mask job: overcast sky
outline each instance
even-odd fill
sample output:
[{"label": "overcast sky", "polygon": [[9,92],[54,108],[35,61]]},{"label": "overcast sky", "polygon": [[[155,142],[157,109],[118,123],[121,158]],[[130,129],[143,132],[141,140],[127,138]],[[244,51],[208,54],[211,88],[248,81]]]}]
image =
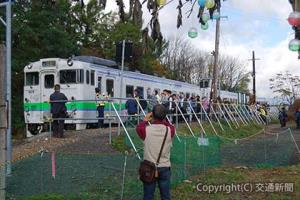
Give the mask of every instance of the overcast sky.
[{"label": "overcast sky", "polygon": [[[286,20],[292,9],[287,0],[227,0],[222,2],[221,15],[229,17],[226,19],[222,19],[221,24],[220,53],[230,55],[235,57],[239,57],[242,61],[249,62],[245,70],[252,71],[252,62],[247,60],[252,57],[252,50],[255,50],[257,57],[261,59],[256,62],[257,82],[257,96],[264,97],[272,95],[272,93],[269,89],[269,79],[277,73],[288,70],[294,74],[300,75],[300,60],[297,59],[297,53],[289,51],[288,46],[289,41],[294,37],[293,30]],[[215,21],[209,21],[209,29],[205,31],[201,30],[197,17],[197,9],[195,9],[192,15],[188,19],[185,12],[192,7],[190,3],[185,4],[183,10],[183,26],[177,30],[176,25],[177,12],[176,7],[179,0],[175,0],[161,10],[159,15],[161,25],[162,33],[165,38],[183,37],[191,41],[191,43],[201,50],[210,51],[214,50],[215,25]],[[192,27],[198,28],[198,37],[194,39],[190,39],[187,35],[188,31]],[[149,23],[150,16],[144,4],[143,7],[144,12],[143,16],[145,25]],[[115,1],[109,0],[107,10],[117,10]],[[252,91],[252,82],[249,87]],[[124,2],[129,2],[129,0],[124,0]]]}]

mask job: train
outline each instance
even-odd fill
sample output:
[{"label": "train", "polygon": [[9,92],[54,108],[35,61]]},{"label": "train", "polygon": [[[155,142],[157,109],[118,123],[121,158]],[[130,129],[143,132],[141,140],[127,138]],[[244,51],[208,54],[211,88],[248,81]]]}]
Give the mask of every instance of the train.
[{"label": "train", "polygon": [[[121,70],[117,63],[113,61],[91,56],[77,56],[68,59],[62,58],[45,58],[31,63],[24,67],[24,118],[27,129],[32,135],[42,131],[51,118],[49,98],[54,91],[53,89],[55,84],[60,84],[61,88],[61,92],[65,94],[69,100],[66,104],[68,112],[72,113],[72,117],[66,120],[65,125],[74,125],[76,130],[86,129],[88,124],[97,123],[97,116],[95,96],[95,88],[99,88],[101,93],[112,98],[126,98],[130,93],[133,97],[134,90],[139,90],[141,96],[146,100],[149,94],[155,90],[159,93],[166,89],[172,91],[172,93],[182,93],[188,96],[192,96],[209,97],[210,91],[211,79],[203,79],[199,85],[190,84],[185,82],[178,81],[156,76],[144,74],[136,71]],[[219,90],[219,96],[224,100],[237,103],[247,103],[247,97],[245,94]],[[118,108],[119,112],[124,114],[126,113],[125,104],[125,100],[119,101],[115,100],[117,106],[121,101],[121,108]],[[108,112],[112,112],[109,103],[105,102],[105,116]]]}]

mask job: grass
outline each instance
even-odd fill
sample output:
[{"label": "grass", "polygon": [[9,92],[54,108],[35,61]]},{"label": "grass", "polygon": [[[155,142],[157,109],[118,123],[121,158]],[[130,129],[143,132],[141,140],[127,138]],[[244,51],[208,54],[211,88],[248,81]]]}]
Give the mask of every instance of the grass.
[{"label": "grass", "polygon": [[[220,200],[228,200],[251,199],[255,200],[259,199],[272,200],[293,200],[300,199],[300,192],[299,188],[300,182],[299,175],[300,177],[300,165],[293,165],[295,166],[273,168],[271,169],[238,168],[219,168],[211,169],[202,174],[193,177],[189,180],[178,185],[171,189],[172,199],[177,200],[209,200],[213,199]],[[25,200],[86,200],[113,199],[111,195],[118,196],[120,191],[115,189],[118,188],[119,190],[118,180],[110,179],[111,187],[117,187],[114,189],[105,189],[105,190],[100,187],[81,193],[78,195],[68,197],[56,194],[48,194],[30,197],[23,199]],[[197,186],[200,182],[203,185],[221,185],[225,184],[227,185],[248,184],[253,186],[253,192],[233,192],[229,193],[225,192],[219,192],[215,193],[201,192],[197,191]],[[261,184],[275,183],[293,183],[293,192],[257,192],[257,184]],[[125,181],[127,186],[131,184],[131,190],[138,191],[137,195],[127,195],[125,199],[137,199],[141,197],[142,190],[137,179],[131,177]],[[125,191],[125,195],[131,193],[134,191]],[[157,194],[155,199],[159,199]]]},{"label": "grass", "polygon": [[[226,124],[222,121],[223,129],[225,130],[222,130],[218,123],[214,122],[213,121],[213,125],[219,135],[228,138],[235,139],[239,139],[241,138],[250,136],[255,134],[262,130],[265,127],[262,125],[254,124],[242,125],[241,124],[239,128],[232,127],[232,129]],[[127,145],[125,143],[125,134],[121,134],[121,135],[113,138],[112,141],[112,145],[116,150],[121,152],[128,151],[129,149]],[[191,135],[191,134],[186,124],[182,123],[180,123],[178,128],[176,131],[178,135],[185,136]],[[194,122],[190,124],[191,128],[196,136],[200,136],[200,135],[202,131],[198,123]],[[209,123],[207,122],[206,122],[201,125],[205,128],[204,129],[208,135],[215,135],[213,129]],[[130,132],[135,134],[135,130],[131,128],[127,130]]]},{"label": "grass", "polygon": [[[299,175],[300,177],[300,165],[295,165],[293,166],[276,168],[268,169],[247,169],[225,168],[211,169],[205,174],[200,175],[192,177],[190,183],[182,183],[172,190],[172,194],[174,199],[183,200],[194,200],[199,199],[203,200],[216,199],[228,200],[249,199],[266,199],[279,200],[288,199],[292,200],[296,199],[300,199],[300,192],[299,188],[300,182]],[[210,194],[203,192],[199,192],[196,187],[198,183],[208,185],[237,184],[248,183],[253,186],[253,192],[233,192],[228,194],[225,192],[219,192],[215,194]],[[256,191],[259,183],[267,184],[270,183],[293,183],[293,192],[260,192]]]},{"label": "grass", "polygon": [[[231,123],[232,128],[230,128],[227,123],[223,121],[221,124],[223,128],[222,130],[221,126],[218,123],[214,122],[212,124],[218,134],[218,135],[229,138],[233,139],[237,139],[250,136],[251,135],[255,134],[262,130],[264,127],[263,125],[253,124],[255,123],[243,125],[245,124],[239,124],[239,127],[237,128],[232,124]],[[177,133],[180,135],[191,135],[191,134],[186,124],[181,124],[181,126],[177,129]],[[191,129],[193,130],[194,134],[199,136],[202,132],[203,132],[198,123],[194,122],[190,124]],[[202,124],[202,125],[205,131],[208,135],[215,135],[215,133],[211,125],[207,122],[206,122]]]},{"label": "grass", "polygon": [[123,134],[120,135],[115,137],[113,137],[112,142],[112,147],[118,151],[124,153],[122,152],[129,151],[130,149],[125,143],[125,135]]},{"label": "grass", "polygon": [[[295,165],[295,166],[275,168],[271,168],[268,166],[261,166],[261,168],[218,168],[210,169],[202,173],[199,171],[198,175],[191,177],[189,182],[179,183],[176,187],[172,188],[172,199],[177,200],[196,200],[200,199],[204,200],[213,199],[227,200],[242,199],[273,199],[277,200],[292,199],[300,199],[300,191],[299,189],[300,181],[299,177],[300,173],[300,165]],[[219,192],[215,194],[210,194],[197,191],[196,187],[198,183],[215,185],[247,183],[252,184],[254,188],[256,183],[294,183],[294,193],[271,193],[249,192],[235,192],[228,194],[225,192]],[[75,196],[64,196],[53,194],[29,197],[24,200],[82,200],[80,199],[88,200],[113,199],[113,196],[118,196],[120,193],[120,174],[114,174],[106,178],[110,180],[108,181],[106,186],[100,185],[96,185],[93,189],[89,188],[85,191]],[[228,137],[234,139],[238,139],[252,135],[258,132],[264,128],[262,125],[253,124],[249,125],[241,125],[239,129],[235,128],[231,129],[223,122],[224,128],[224,132],[217,123],[213,123],[219,135]],[[128,171],[131,175],[126,178],[125,199],[140,199],[142,191],[141,185],[136,176],[136,171]],[[113,138],[112,145],[115,149],[121,152],[128,151],[129,149],[125,142],[125,134],[120,134],[122,135]],[[180,135],[190,135],[189,130],[185,124],[180,124],[180,125],[176,132]],[[192,123],[191,127],[196,135],[200,135],[201,130],[198,123]],[[214,135],[212,127],[207,123],[203,123],[204,129],[208,135]],[[134,129],[128,131],[134,133]],[[159,199],[157,196],[155,199]]]}]

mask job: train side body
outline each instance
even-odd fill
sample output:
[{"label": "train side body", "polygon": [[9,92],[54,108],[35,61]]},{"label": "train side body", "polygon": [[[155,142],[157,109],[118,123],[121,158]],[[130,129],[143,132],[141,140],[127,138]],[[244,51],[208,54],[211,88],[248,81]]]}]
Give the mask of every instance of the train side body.
[{"label": "train side body", "polygon": [[[144,74],[137,72],[123,71],[123,83],[121,86],[121,70],[102,65],[98,63],[73,59],[71,65],[67,59],[53,58],[42,59],[29,65],[24,68],[25,79],[24,90],[24,114],[25,122],[28,126],[30,130],[34,130],[38,126],[42,125],[48,122],[50,118],[50,109],[49,98],[53,91],[53,87],[56,83],[61,85],[61,92],[65,94],[70,102],[67,103],[67,108],[71,118],[66,120],[66,124],[76,124],[76,129],[85,129],[87,123],[97,123],[96,117],[97,117],[95,94],[95,88],[99,88],[102,94],[112,97],[119,97],[126,98],[129,93],[133,94],[134,89],[140,89],[144,99],[148,99],[148,94],[156,90],[160,91],[167,89],[177,93],[183,93],[190,96],[195,95],[204,96],[208,97],[210,92],[210,88],[201,88],[198,86],[182,82]],[[224,91],[220,91],[220,96],[237,102],[239,97],[237,93]],[[105,106],[105,115],[112,115],[112,109],[106,101]],[[125,101],[121,101],[121,109],[120,114],[126,114]],[[118,110],[119,100],[114,100]]]}]

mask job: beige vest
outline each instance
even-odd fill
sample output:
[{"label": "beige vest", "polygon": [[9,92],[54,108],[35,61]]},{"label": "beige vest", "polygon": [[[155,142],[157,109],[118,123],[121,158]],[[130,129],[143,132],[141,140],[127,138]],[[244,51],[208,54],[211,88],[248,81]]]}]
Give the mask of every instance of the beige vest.
[{"label": "beige vest", "polygon": [[[166,130],[166,126],[162,124],[153,124],[151,125],[146,127],[146,137],[144,141],[144,160],[147,160],[156,163],[163,141]],[[170,152],[172,145],[171,131],[169,127],[168,128],[168,132],[166,140],[160,159],[158,167],[169,167],[171,166],[170,157]]]}]

